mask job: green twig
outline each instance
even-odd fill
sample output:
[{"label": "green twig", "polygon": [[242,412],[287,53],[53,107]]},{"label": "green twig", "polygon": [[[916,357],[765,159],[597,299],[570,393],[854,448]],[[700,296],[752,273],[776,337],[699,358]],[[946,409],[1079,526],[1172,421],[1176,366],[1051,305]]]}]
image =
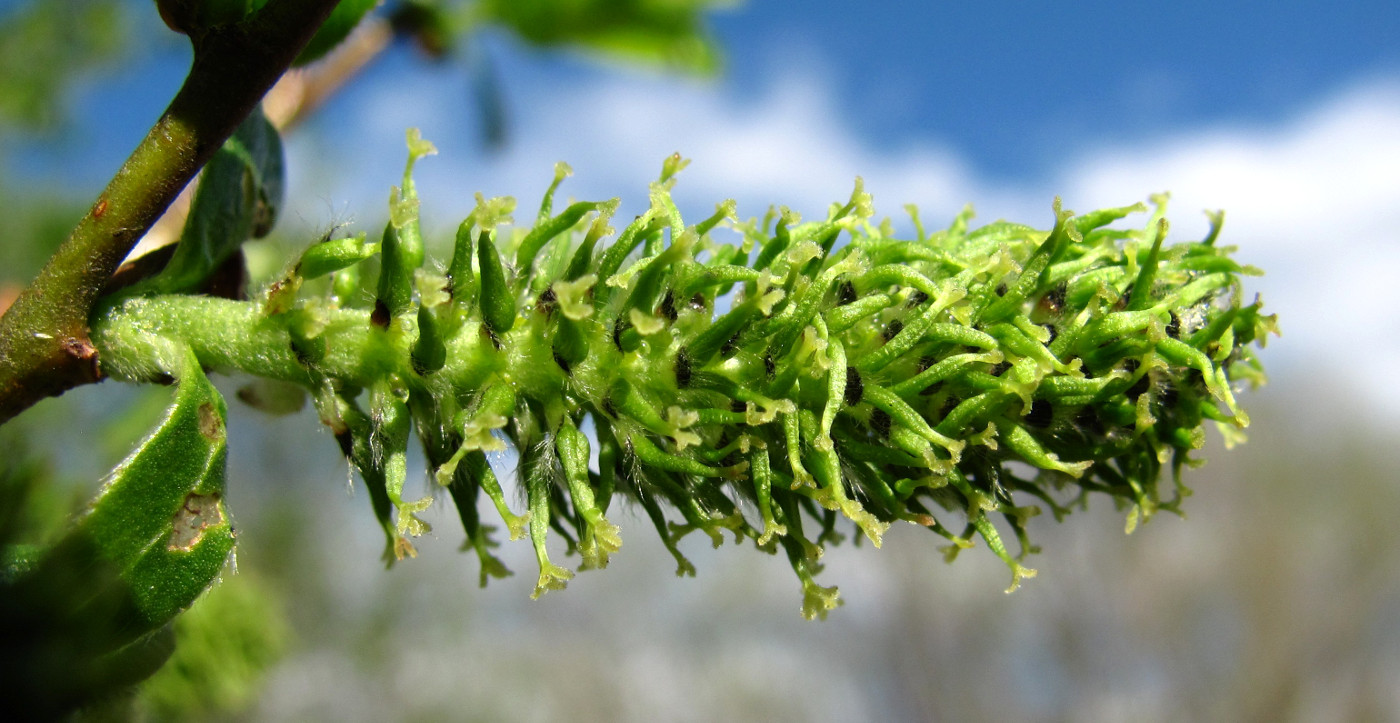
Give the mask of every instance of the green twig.
[{"label": "green twig", "polygon": [[97,354],[88,337],[88,317],[106,281],[137,242],[291,64],[336,4],[338,0],[279,0],[237,23],[213,27],[193,35],[194,61],[185,82],[176,97],[43,270],[0,319],[0,424],[41,400],[98,379]]}]

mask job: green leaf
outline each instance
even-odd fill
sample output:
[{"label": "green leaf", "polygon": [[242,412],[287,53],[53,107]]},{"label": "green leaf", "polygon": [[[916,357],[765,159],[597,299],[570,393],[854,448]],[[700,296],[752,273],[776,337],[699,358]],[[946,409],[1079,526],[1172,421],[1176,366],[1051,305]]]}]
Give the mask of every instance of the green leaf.
[{"label": "green leaf", "polygon": [[139,707],[148,710],[154,720],[208,720],[235,715],[248,706],[261,689],[261,679],[287,646],[289,626],[276,595],[254,575],[243,573],[229,578],[213,588],[173,624],[177,646],[168,663],[142,685],[138,693]]},{"label": "green leaf", "polygon": [[483,15],[509,27],[527,41],[539,45],[574,45],[615,57],[677,68],[706,75],[719,69],[719,56],[714,44],[703,30],[701,15],[717,3],[712,0],[680,0],[673,2],[651,2],[643,0],[575,0],[571,3],[552,0],[487,0],[479,4]]},{"label": "green leaf", "polygon": [[234,546],[234,532],[222,498],[227,450],[225,431],[226,408],[223,399],[204,374],[193,352],[186,349],[178,372],[176,398],[165,420],[114,472],[72,534],[90,539],[100,557],[115,566],[132,590],[139,625],[150,631],[162,626],[190,604],[215,579]]},{"label": "green leaf", "polygon": [[368,11],[374,8],[381,0],[341,0],[294,62],[292,66],[303,66],[320,59],[341,43],[358,25]]},{"label": "green leaf", "polygon": [[179,244],[165,268],[154,277],[133,287],[130,293],[186,293],[196,291],[248,238],[266,236],[274,224],[283,199],[284,187],[283,151],[279,135],[260,110],[255,109],[204,168]]},{"label": "green leaf", "polygon": [[[175,402],[158,428],[114,470],[88,511],[63,538],[46,550],[17,546],[6,547],[6,573],[0,577],[0,639],[7,641],[1,659],[7,674],[0,676],[0,700],[23,701],[28,719],[54,719],[125,690],[155,672],[174,650],[170,622],[209,586],[226,564],[235,539],[222,498],[226,452],[223,402],[205,377],[192,351],[184,349],[169,370],[178,380]],[[2,502],[23,504],[12,489],[4,489]]]}]

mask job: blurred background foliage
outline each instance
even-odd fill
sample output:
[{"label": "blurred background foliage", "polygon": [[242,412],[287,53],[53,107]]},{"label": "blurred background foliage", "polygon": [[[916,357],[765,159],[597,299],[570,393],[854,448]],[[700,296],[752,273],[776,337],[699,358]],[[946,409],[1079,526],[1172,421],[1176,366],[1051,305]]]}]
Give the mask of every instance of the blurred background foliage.
[{"label": "blurred background foliage", "polygon": [[63,132],[67,120],[64,89],[68,84],[121,60],[129,40],[127,10],[118,0],[54,0],[47,2],[26,4],[8,9],[0,26],[0,128],[58,136]]},{"label": "blurred background foliage", "polygon": [[[107,713],[147,720],[717,720],[1379,720],[1400,717],[1400,529],[1391,520],[1400,503],[1394,429],[1354,415],[1355,400],[1320,377],[1312,385],[1267,388],[1245,398],[1254,420],[1249,443],[1227,453],[1212,439],[1206,468],[1190,472],[1189,520],[1162,517],[1125,538],[1123,512],[1102,505],[1068,525],[1035,519],[1045,552],[1033,562],[1042,574],[1015,595],[1003,596],[1004,568],[992,555],[963,555],[955,566],[943,566],[932,536],[896,527],[883,550],[832,549],[825,579],[841,583],[847,604],[821,625],[798,616],[799,593],[776,558],[686,541],[700,577],[677,581],[667,552],[639,531],[647,522],[635,511],[618,514],[629,545],[606,572],[583,574],[564,592],[527,605],[531,560],[527,545],[506,545],[499,555],[519,576],[478,591],[474,561],[453,551],[450,513],[434,509],[441,539],[420,545],[421,557],[385,573],[378,560],[377,527],[341,456],[310,410],[274,419],[231,402],[228,503],[241,534],[236,570],[176,624],[177,651],[161,672]],[[15,143],[65,143],[67,98],[149,47],[150,3],[95,0],[12,3],[0,11],[0,205],[7,210],[0,252],[0,301],[28,280],[90,202],[86,195],[27,185],[7,156]],[[47,401],[0,430],[0,528],[6,540],[50,541],[168,404],[169,391],[99,384]],[[460,50],[483,21],[512,28],[526,44],[570,46],[609,57],[707,73],[720,66],[701,19],[710,2],[533,0],[528,2],[390,3],[380,10],[397,35],[436,56]],[[478,61],[470,86],[498,131],[508,123],[488,61]],[[247,380],[216,379],[228,399]]]}]

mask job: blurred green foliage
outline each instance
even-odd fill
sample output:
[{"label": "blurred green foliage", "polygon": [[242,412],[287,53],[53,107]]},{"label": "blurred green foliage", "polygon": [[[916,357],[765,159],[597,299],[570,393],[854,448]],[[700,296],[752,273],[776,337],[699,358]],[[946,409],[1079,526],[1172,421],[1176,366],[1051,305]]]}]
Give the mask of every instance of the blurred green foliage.
[{"label": "blurred green foliage", "polygon": [[178,645],[166,665],[142,685],[135,702],[136,709],[153,719],[170,721],[204,719],[245,708],[259,691],[263,674],[283,654],[291,633],[280,606],[271,590],[255,574],[242,573],[228,576],[205,593],[190,610],[176,620],[174,627]]},{"label": "blurred green foliage", "polygon": [[55,136],[65,131],[67,86],[87,72],[107,66],[120,59],[129,40],[126,7],[116,0],[45,0],[26,3],[0,16],[0,130],[8,127]]},{"label": "blurred green foliage", "polygon": [[0,549],[7,559],[0,580],[0,638],[8,643],[0,660],[0,699],[25,701],[20,709],[36,719],[46,719],[116,697],[154,672],[169,656],[175,644],[169,622],[192,603],[222,569],[234,545],[233,529],[222,499],[226,456],[224,405],[190,353],[170,369],[179,380],[172,408],[158,429],[116,468],[88,509],[52,545],[40,546],[25,538],[27,499],[43,482],[35,466],[7,467],[0,478],[6,519],[0,530]]},{"label": "blurred green foliage", "polygon": [[298,57],[294,64],[300,66],[315,62],[326,55],[345,39],[361,21],[365,14],[379,4],[380,0],[341,0],[321,28]]},{"label": "blurred green foliage", "polygon": [[84,206],[81,199],[66,198],[17,188],[0,177],[0,202],[5,209],[5,231],[0,237],[0,296],[6,297],[5,306],[9,301],[5,288],[14,294],[37,273],[45,261],[68,235],[75,220],[81,216]]},{"label": "blurred green foliage", "polygon": [[627,60],[706,74],[716,72],[721,65],[717,49],[700,22],[704,14],[729,3],[713,0],[481,0],[469,5],[483,17],[504,25],[526,41],[539,46],[574,45],[605,55]]}]

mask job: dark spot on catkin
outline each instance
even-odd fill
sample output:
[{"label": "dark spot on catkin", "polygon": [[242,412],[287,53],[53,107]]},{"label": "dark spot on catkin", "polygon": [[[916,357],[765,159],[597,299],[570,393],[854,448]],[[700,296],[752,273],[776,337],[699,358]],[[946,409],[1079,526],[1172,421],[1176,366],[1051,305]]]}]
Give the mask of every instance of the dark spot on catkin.
[{"label": "dark spot on catkin", "polygon": [[885,328],[882,333],[882,338],[884,342],[888,342],[901,332],[904,327],[903,323],[898,318],[890,322]]},{"label": "dark spot on catkin", "polygon": [[536,306],[536,311],[545,314],[547,319],[552,313],[556,305],[557,297],[552,287],[544,290],[537,299]]},{"label": "dark spot on catkin", "polygon": [[691,361],[686,348],[681,348],[677,354],[674,368],[677,387],[682,389],[689,386],[691,379]]},{"label": "dark spot on catkin", "polygon": [[720,350],[720,356],[724,359],[729,359],[736,353],[738,348],[739,334],[737,333],[727,340],[722,346]]},{"label": "dark spot on catkin", "polygon": [[391,313],[387,306],[382,300],[376,299],[374,307],[370,317],[370,321],[373,326],[382,329],[387,329],[391,320]]},{"label": "dark spot on catkin", "polygon": [[930,297],[926,293],[921,290],[916,290],[910,297],[907,303],[907,308],[914,308],[926,302]]},{"label": "dark spot on catkin", "polygon": [[[433,373],[434,370],[429,369],[424,365],[419,357],[415,355],[410,355],[410,365],[414,373],[421,377],[422,376],[426,376]],[[309,366],[306,362],[302,363]]]},{"label": "dark spot on catkin", "polygon": [[1042,428],[1048,427],[1053,418],[1053,408],[1049,402],[1043,399],[1038,399],[1033,402],[1029,411],[1024,417],[1025,422],[1030,425],[1035,427]]},{"label": "dark spot on catkin", "polygon": [[348,459],[352,457],[353,451],[353,437],[348,428],[334,434],[335,438],[344,456]]},{"label": "dark spot on catkin", "polygon": [[765,378],[770,381],[774,379],[776,371],[776,364],[771,352],[765,352],[764,358]]},{"label": "dark spot on catkin", "polygon": [[1135,402],[1149,387],[1150,383],[1149,374],[1144,374],[1126,391],[1126,395]]},{"label": "dark spot on catkin", "polygon": [[326,343],[323,338],[309,339],[300,339],[294,336],[290,340],[289,345],[298,363],[305,367],[311,367],[324,358],[326,351]]},{"label": "dark spot on catkin", "polygon": [[887,438],[889,434],[892,420],[888,414],[882,409],[876,408],[872,413],[870,419],[871,426],[878,436],[882,438]]},{"label": "dark spot on catkin", "polygon": [[847,406],[854,406],[860,403],[863,398],[864,389],[861,375],[855,367],[846,366],[846,382],[844,394],[844,400]]},{"label": "dark spot on catkin", "polygon": [[678,319],[678,314],[675,307],[673,291],[668,289],[656,311],[670,322],[674,322]]},{"label": "dark spot on catkin", "polygon": [[622,347],[621,338],[629,323],[622,318],[618,318],[614,323],[612,329],[612,339],[614,344],[618,351],[623,351]]},{"label": "dark spot on catkin", "polygon": [[704,295],[698,292],[692,296],[689,303],[692,308],[698,311],[703,311],[707,309],[707,304]]},{"label": "dark spot on catkin", "polygon": [[1046,293],[1041,299],[1038,305],[1043,312],[1052,315],[1057,315],[1063,310],[1065,303],[1067,291],[1067,283],[1062,281]]},{"label": "dark spot on catkin", "polygon": [[1174,339],[1179,338],[1180,332],[1180,320],[1175,312],[1170,312],[1170,320],[1166,327],[1166,332],[1168,336]]},{"label": "dark spot on catkin", "polygon": [[1157,395],[1157,399],[1162,406],[1167,408],[1176,406],[1179,396],[1176,386],[1171,380],[1166,380],[1161,384]]},{"label": "dark spot on catkin", "polygon": [[1074,418],[1074,423],[1080,430],[1088,433],[1101,435],[1104,431],[1103,425],[1094,407],[1086,405],[1078,411]]},{"label": "dark spot on catkin", "polygon": [[995,290],[995,294],[999,297],[1004,297],[1008,290],[1007,284],[1003,282],[998,285]]},{"label": "dark spot on catkin", "polygon": [[1130,300],[1135,288],[1135,283],[1129,283],[1125,288],[1116,302],[1114,306],[1115,310],[1120,310],[1126,307]]},{"label": "dark spot on catkin", "polygon": [[857,294],[854,285],[847,280],[842,282],[838,287],[837,300],[837,305],[841,306],[849,304],[856,300]]},{"label": "dark spot on catkin", "polygon": [[482,324],[479,328],[482,335],[488,338],[496,350],[500,350],[502,347],[500,340],[496,333],[486,324]]}]

